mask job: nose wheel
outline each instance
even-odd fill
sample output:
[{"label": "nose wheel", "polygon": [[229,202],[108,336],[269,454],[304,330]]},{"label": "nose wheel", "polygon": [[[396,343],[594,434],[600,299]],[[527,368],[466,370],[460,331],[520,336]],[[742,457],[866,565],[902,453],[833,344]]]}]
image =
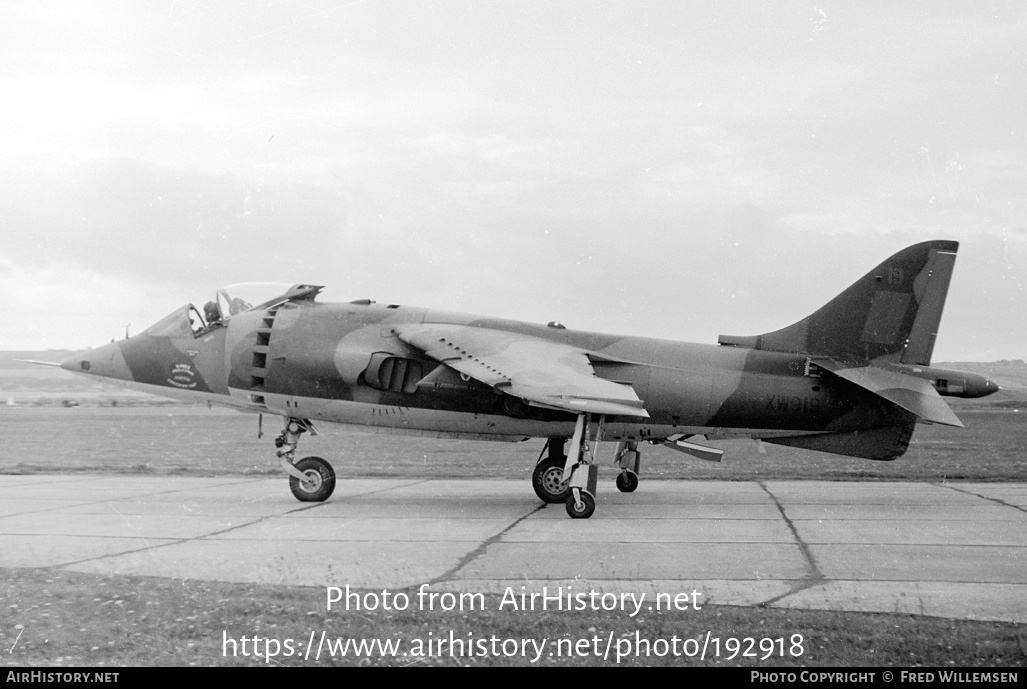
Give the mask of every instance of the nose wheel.
[{"label": "nose wheel", "polygon": [[320,457],[311,456],[302,459],[295,463],[294,467],[305,478],[301,479],[294,475],[290,475],[289,482],[291,491],[298,500],[305,502],[324,502],[334,491],[336,479],[333,469],[329,463]]}]

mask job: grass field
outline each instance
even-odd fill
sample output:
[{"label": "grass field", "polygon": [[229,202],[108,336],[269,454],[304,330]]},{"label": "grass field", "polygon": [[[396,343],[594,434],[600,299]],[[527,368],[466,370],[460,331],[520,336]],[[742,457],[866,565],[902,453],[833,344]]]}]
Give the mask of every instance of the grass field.
[{"label": "grass field", "polygon": [[[281,429],[278,417],[265,417],[264,439],[257,439],[257,417],[227,410],[187,406],[157,407],[81,407],[0,407],[0,433],[4,439],[0,455],[0,473],[75,471],[195,475],[204,476],[280,474],[272,440]],[[642,445],[642,479],[711,479],[742,480],[763,478],[857,480],[1027,480],[1027,409],[963,409],[959,413],[967,428],[919,425],[906,455],[892,462],[875,462],[765,444],[765,454],[759,453],[753,441],[725,441],[715,444],[727,450],[723,463],[707,463],[659,446]],[[323,423],[318,437],[304,436],[298,455],[320,455],[331,462],[340,476],[523,478],[527,482],[543,442],[507,443],[443,440],[411,436],[379,435]],[[599,467],[611,465],[613,445],[600,444]]]},{"label": "grass field", "polygon": [[[326,612],[323,588],[257,585],[133,577],[103,577],[53,570],[1,570],[0,596],[6,620],[20,619],[22,630],[6,623],[0,630],[1,665],[145,666],[362,665],[531,665],[530,659],[517,657],[403,656],[391,658],[323,657],[319,660],[279,656],[270,661],[249,657],[223,655],[225,636],[303,640],[324,630],[329,638],[402,639],[408,650],[414,640],[444,637],[471,638],[601,640],[600,651],[612,631],[615,640],[679,640],[703,640],[707,633],[722,638],[784,639],[784,653],[765,656],[755,644],[755,657],[742,655],[748,646],[736,646],[732,655],[724,641],[719,656],[705,659],[628,653],[617,664],[615,654],[605,661],[594,656],[592,643],[577,657],[540,657],[538,666],[642,665],[783,667],[1023,667],[1027,660],[1027,632],[1019,625],[895,615],[707,606],[700,611],[675,612],[630,618],[618,613],[536,612],[518,614],[496,611],[497,600],[490,600],[484,612]],[[801,634],[801,655],[791,655],[791,639]]]}]

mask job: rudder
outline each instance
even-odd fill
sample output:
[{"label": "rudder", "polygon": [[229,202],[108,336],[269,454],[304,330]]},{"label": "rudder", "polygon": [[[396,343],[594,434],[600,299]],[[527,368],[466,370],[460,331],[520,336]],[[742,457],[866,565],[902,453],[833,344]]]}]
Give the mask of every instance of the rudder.
[{"label": "rudder", "polygon": [[746,337],[720,336],[720,344],[751,347],[755,349],[834,357],[842,359],[877,360],[906,364],[929,365],[958,248],[958,241],[937,240],[913,245],[891,256],[809,317],[783,329],[761,335]]}]

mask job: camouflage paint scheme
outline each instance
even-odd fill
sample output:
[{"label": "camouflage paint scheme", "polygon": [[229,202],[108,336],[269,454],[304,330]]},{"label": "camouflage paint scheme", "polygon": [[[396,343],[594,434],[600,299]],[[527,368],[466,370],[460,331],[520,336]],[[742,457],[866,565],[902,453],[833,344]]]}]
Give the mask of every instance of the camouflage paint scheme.
[{"label": "camouflage paint scheme", "polygon": [[184,306],[139,335],[80,354],[61,364],[67,370],[108,378],[127,386],[164,395],[198,399],[292,419],[339,422],[447,437],[517,440],[533,437],[567,439],[573,435],[578,418],[587,414],[586,437],[625,441],[673,441],[700,435],[710,439],[740,437],[872,459],[891,460],[904,453],[917,421],[962,425],[939,395],[982,396],[998,390],[995,384],[977,375],[929,367],[958,244],[950,240],[916,244],[893,255],[811,316],[779,331],[751,337],[721,336],[718,346],[575,331],[556,324],[542,325],[372,302],[317,303],[318,286],[296,285],[278,299],[204,325],[196,308]]}]

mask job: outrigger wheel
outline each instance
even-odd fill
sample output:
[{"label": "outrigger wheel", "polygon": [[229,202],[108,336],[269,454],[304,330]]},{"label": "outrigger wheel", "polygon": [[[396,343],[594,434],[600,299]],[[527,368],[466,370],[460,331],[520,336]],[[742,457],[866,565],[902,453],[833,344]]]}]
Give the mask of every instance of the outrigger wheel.
[{"label": "outrigger wheel", "polygon": [[617,489],[623,492],[632,492],[638,487],[639,481],[638,475],[630,470],[625,470],[617,476],[615,481]]},{"label": "outrigger wheel", "polygon": [[336,482],[334,471],[330,464],[320,457],[313,456],[302,459],[295,463],[295,468],[306,476],[305,480],[301,481],[298,477],[290,475],[289,480],[291,490],[296,499],[306,502],[323,502],[333,493]]}]

